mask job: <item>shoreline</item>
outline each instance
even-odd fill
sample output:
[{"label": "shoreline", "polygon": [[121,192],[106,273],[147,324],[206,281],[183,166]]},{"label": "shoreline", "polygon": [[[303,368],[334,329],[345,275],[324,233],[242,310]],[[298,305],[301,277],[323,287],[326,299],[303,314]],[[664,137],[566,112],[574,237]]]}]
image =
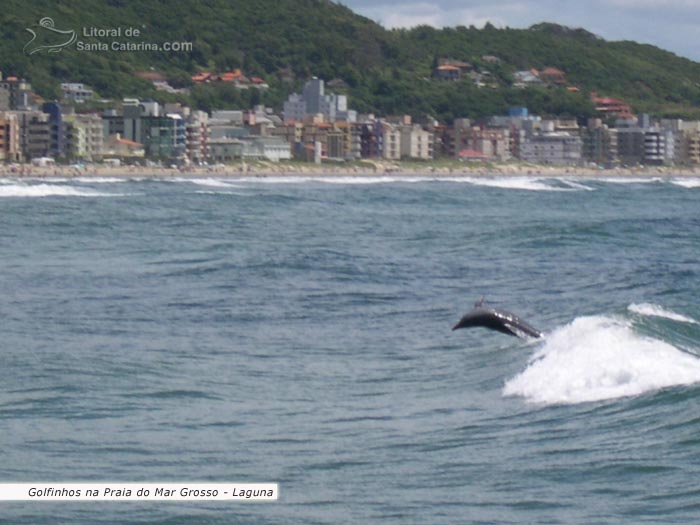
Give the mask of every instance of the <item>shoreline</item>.
[{"label": "shoreline", "polygon": [[471,165],[406,164],[383,162],[366,162],[359,165],[277,163],[264,163],[229,165],[202,166],[178,168],[163,167],[86,165],[81,167],[60,165],[45,167],[26,165],[0,166],[0,177],[5,178],[108,178],[175,178],[184,176],[201,178],[298,177],[314,178],[319,177],[411,177],[452,178],[467,177],[550,177],[609,178],[700,177],[700,167],[680,167],[652,166],[603,169],[587,167],[528,165],[515,164]]}]

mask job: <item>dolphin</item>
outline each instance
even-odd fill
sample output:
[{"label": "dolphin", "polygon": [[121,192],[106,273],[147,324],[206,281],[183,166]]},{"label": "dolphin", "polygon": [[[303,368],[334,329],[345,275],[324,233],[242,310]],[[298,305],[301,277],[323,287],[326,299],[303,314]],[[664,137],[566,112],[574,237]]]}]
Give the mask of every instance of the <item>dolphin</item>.
[{"label": "dolphin", "polygon": [[452,330],[471,327],[483,327],[506,334],[523,338],[528,337],[535,338],[539,338],[543,337],[543,333],[533,327],[517,316],[504,310],[486,307],[483,306],[483,297],[475,304],[473,309],[462,317]]}]

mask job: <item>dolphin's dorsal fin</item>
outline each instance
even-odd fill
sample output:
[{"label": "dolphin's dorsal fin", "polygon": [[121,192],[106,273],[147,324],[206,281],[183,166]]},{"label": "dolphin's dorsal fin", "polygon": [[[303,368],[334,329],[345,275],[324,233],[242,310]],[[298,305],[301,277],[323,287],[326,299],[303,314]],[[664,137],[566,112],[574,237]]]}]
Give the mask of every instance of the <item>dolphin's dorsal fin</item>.
[{"label": "dolphin's dorsal fin", "polygon": [[475,303],[474,306],[474,308],[479,308],[483,306],[485,300],[485,296],[482,295]]}]

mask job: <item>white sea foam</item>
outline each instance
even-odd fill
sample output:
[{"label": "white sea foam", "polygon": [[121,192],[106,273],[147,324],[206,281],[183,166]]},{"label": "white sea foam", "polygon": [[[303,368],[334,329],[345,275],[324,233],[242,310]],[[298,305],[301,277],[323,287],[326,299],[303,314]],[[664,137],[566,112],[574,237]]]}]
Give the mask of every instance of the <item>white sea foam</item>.
[{"label": "white sea foam", "polygon": [[304,183],[310,182],[332,184],[357,185],[382,184],[401,182],[423,182],[435,180],[435,177],[407,176],[391,176],[343,175],[315,176],[304,176],[295,175],[291,176],[280,176],[248,177],[237,179],[244,182],[281,184]]},{"label": "white sea foam", "polygon": [[526,369],[505,383],[503,394],[507,396],[522,396],[529,402],[547,404],[573,404],[632,396],[668,387],[700,382],[700,359],[678,349],[668,343],[636,334],[629,323],[609,317],[579,317],[570,324],[556,330],[546,338],[542,346],[531,359]]},{"label": "white sea foam", "polygon": [[595,188],[592,188],[581,183],[570,179],[556,179],[559,180],[566,185],[572,188],[573,189],[587,191],[596,191]]},{"label": "white sea foam", "polygon": [[696,188],[700,188],[700,178],[675,178],[670,180],[670,182],[675,185],[690,189]]},{"label": "white sea foam", "polygon": [[68,179],[68,181],[76,181],[82,183],[107,184],[112,184],[116,183],[129,182],[130,179],[123,177],[108,177],[86,176],[82,176]]},{"label": "white sea foam", "polygon": [[241,192],[231,191],[219,190],[221,191],[209,190],[197,190],[193,193],[201,195],[227,195],[248,196],[248,194]]},{"label": "white sea foam", "polygon": [[[296,184],[319,183],[345,185],[367,185],[380,184],[437,182],[466,183],[474,185],[506,189],[537,191],[554,191],[558,192],[575,191],[595,191],[595,189],[578,182],[566,178],[560,179],[549,179],[541,177],[515,177],[511,176],[497,177],[482,176],[436,175],[403,175],[399,174],[365,175],[285,175],[263,176],[237,176],[232,179],[233,183],[215,178],[188,178],[175,180],[210,186],[222,187],[239,185],[243,183],[270,184]],[[558,180],[562,185],[555,185],[545,182],[549,180]]]},{"label": "white sea foam", "polygon": [[645,184],[662,182],[663,179],[656,177],[639,177],[621,176],[616,177],[606,177],[590,179],[590,180],[614,184]]},{"label": "white sea foam", "polygon": [[466,181],[476,185],[496,188],[533,191],[553,191],[557,192],[570,191],[578,191],[576,189],[569,187],[554,186],[546,183],[544,178],[524,177],[512,177],[507,177],[494,178],[488,177],[473,177],[465,178]]},{"label": "white sea foam", "polygon": [[120,196],[116,194],[97,192],[93,190],[68,186],[52,184],[36,184],[32,185],[18,184],[9,184],[0,186],[0,198],[15,197],[40,197],[57,196],[80,197],[107,197]]},{"label": "white sea foam", "polygon": [[700,324],[697,320],[691,318],[663,308],[661,306],[648,303],[641,303],[639,304],[632,304],[627,307],[629,311],[640,315],[658,317],[664,318],[675,321],[693,324]]},{"label": "white sea foam", "polygon": [[183,179],[184,181],[192,183],[198,185],[210,187],[225,188],[231,188],[240,187],[235,184],[219,179],[213,178],[205,178],[199,179],[196,178],[192,179]]}]

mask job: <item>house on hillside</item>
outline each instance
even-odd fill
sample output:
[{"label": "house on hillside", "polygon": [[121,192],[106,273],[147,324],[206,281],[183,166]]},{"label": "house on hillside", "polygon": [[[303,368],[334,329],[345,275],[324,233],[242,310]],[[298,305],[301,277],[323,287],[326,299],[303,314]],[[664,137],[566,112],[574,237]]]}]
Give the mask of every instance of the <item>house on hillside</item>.
[{"label": "house on hillside", "polygon": [[551,67],[547,67],[539,72],[539,77],[541,81],[548,84],[557,85],[566,85],[567,81],[566,76],[564,72],[558,69]]},{"label": "house on hillside", "polygon": [[466,74],[473,70],[473,66],[471,64],[457,60],[446,58],[442,58],[438,60],[438,66],[433,71],[433,78],[442,81],[458,81]]},{"label": "house on hillside", "polygon": [[514,78],[514,82],[513,86],[517,88],[525,88],[529,86],[540,84],[543,83],[539,76],[539,72],[534,69],[528,70],[516,71],[513,76]]}]

